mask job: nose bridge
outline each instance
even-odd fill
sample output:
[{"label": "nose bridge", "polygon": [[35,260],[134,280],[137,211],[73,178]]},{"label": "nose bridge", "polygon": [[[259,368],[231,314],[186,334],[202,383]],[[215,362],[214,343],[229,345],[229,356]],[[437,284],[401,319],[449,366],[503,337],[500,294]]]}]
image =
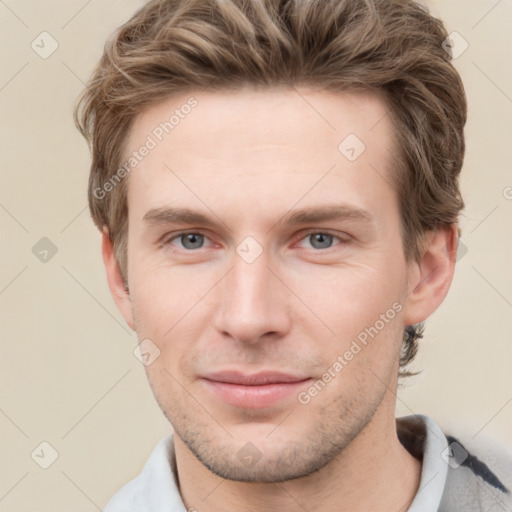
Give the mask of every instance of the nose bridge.
[{"label": "nose bridge", "polygon": [[276,333],[286,329],[287,323],[285,300],[273,274],[266,265],[270,265],[268,254],[265,250],[253,261],[249,258],[245,258],[243,252],[239,255],[240,247],[233,257],[231,271],[227,274],[222,287],[216,326],[219,331],[228,334],[241,341],[248,343],[257,342],[262,335],[272,332]]},{"label": "nose bridge", "polygon": [[234,259],[233,264],[233,269],[231,273],[231,290],[229,290],[227,295],[232,296],[242,310],[248,308],[255,312],[254,308],[261,309],[265,301],[266,296],[267,302],[270,298],[269,286],[271,274],[267,267],[268,259],[264,254],[253,262],[249,263],[237,255]]}]

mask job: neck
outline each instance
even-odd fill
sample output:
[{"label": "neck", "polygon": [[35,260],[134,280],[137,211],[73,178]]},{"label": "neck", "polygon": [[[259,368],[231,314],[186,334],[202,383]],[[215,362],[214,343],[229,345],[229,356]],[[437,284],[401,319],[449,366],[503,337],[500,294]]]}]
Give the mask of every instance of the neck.
[{"label": "neck", "polygon": [[260,483],[231,481],[216,476],[199,461],[178,436],[174,436],[177,469],[179,477],[181,496],[188,510],[199,510],[203,512],[247,512],[255,510],[279,510],[283,512],[297,512],[305,510],[348,511],[355,512],[373,510],[397,512],[407,510],[415,495],[420,481],[421,465],[401,444],[397,436],[394,408],[390,404],[386,407],[380,407],[370,422],[337,457],[318,471],[305,477],[278,483]]}]

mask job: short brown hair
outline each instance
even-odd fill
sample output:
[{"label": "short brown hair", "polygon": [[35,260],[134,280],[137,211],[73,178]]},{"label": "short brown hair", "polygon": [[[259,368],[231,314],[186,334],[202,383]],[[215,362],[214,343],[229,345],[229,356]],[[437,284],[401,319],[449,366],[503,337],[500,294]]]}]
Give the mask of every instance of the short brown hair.
[{"label": "short brown hair", "polygon": [[[249,84],[258,87],[305,85],[338,92],[373,91],[385,100],[394,129],[396,146],[394,184],[400,201],[403,245],[407,261],[421,257],[421,239],[425,232],[457,223],[459,211],[464,207],[458,184],[465,148],[463,131],[467,114],[466,96],[462,82],[446,50],[448,34],[441,21],[430,15],[426,7],[410,0],[151,0],[116,31],[105,46],[104,53],[75,109],[75,122],[89,143],[92,155],[88,194],[92,218],[99,229],[107,228],[112,239],[121,273],[126,283],[128,215],[126,179],[121,180],[110,193],[100,198],[93,192],[114,176],[122,162],[128,133],[137,115],[147,106],[178,92],[201,88],[234,88]],[[399,366],[407,365],[415,355],[421,331],[409,325],[404,332],[404,345]]]}]

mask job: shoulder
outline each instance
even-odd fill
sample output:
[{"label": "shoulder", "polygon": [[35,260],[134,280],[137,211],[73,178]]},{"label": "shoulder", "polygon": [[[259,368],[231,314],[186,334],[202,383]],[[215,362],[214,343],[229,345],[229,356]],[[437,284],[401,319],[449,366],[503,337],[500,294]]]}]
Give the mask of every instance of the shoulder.
[{"label": "shoulder", "polygon": [[182,504],[173,473],[173,459],[174,455],[173,436],[169,435],[160,440],[153,450],[139,475],[127,483],[113,495],[104,508],[104,512],[153,512],[161,510],[181,510]]},{"label": "shoulder", "polygon": [[397,419],[397,431],[400,440],[410,453],[422,461],[422,475],[417,495],[410,510],[418,511],[433,510],[440,512],[512,512],[512,450],[486,437],[480,433],[475,434],[461,428],[448,428],[437,423],[430,417],[416,414]]},{"label": "shoulder", "polygon": [[[141,487],[140,474],[137,477],[127,483],[114,494],[108,502],[104,509],[104,512],[131,512],[141,505],[137,504],[138,498],[136,497],[140,496]],[[143,507],[141,510],[145,510]]]},{"label": "shoulder", "polygon": [[448,447],[444,456],[448,465],[448,472],[439,512],[458,511],[477,511],[488,512],[512,510],[512,450],[496,442],[481,435],[471,436],[461,432],[455,433],[443,428],[448,443]]}]

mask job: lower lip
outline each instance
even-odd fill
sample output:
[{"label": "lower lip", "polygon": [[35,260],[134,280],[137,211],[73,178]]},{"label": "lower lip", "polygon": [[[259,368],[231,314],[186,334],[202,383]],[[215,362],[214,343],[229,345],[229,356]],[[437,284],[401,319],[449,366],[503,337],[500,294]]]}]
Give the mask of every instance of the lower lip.
[{"label": "lower lip", "polygon": [[260,408],[269,407],[286,398],[293,394],[297,394],[312,379],[306,379],[302,381],[277,383],[262,385],[244,385],[221,382],[204,379],[208,387],[215,395],[231,405],[244,408]]}]

